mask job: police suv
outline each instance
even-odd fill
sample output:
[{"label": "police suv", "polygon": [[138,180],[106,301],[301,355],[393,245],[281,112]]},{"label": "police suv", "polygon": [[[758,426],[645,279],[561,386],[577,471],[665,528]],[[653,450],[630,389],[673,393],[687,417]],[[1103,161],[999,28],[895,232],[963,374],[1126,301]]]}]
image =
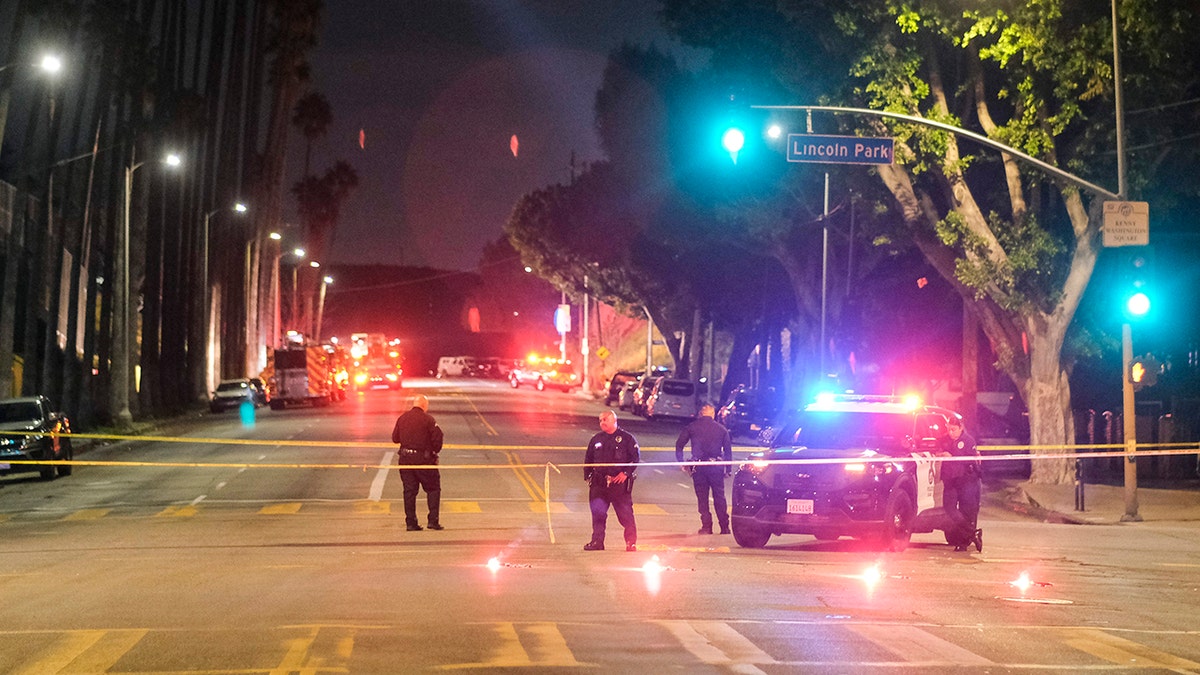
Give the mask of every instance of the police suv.
[{"label": "police suv", "polygon": [[906,546],[913,532],[932,532],[949,524],[940,505],[940,485],[936,481],[938,442],[946,433],[946,421],[958,414],[942,407],[921,404],[920,400],[868,395],[823,395],[779,429],[768,450],[753,453],[735,475],[733,485],[731,523],[736,542],[746,548],[763,548],[773,534],[808,534],[822,540],[835,540],[842,536],[865,538],[894,551]]}]

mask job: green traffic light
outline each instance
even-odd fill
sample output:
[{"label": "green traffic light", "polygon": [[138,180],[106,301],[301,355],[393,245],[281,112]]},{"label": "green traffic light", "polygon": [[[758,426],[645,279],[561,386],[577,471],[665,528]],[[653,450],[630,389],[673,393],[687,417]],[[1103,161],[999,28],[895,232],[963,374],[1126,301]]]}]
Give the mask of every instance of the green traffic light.
[{"label": "green traffic light", "polygon": [[1126,310],[1131,317],[1140,317],[1144,316],[1149,312],[1151,305],[1150,299],[1145,293],[1137,292],[1130,296],[1126,303]]},{"label": "green traffic light", "polygon": [[744,147],[745,139],[744,134],[740,129],[734,128],[730,128],[724,134],[722,138],[722,144],[726,151],[735,155]]}]

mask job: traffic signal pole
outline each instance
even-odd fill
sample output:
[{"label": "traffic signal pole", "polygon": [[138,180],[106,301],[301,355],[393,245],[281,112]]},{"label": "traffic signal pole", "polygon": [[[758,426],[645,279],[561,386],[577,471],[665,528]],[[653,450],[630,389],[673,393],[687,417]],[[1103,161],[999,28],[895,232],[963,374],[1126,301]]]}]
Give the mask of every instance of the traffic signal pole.
[{"label": "traffic signal pole", "polygon": [[1127,321],[1122,324],[1122,378],[1123,404],[1122,423],[1125,454],[1124,473],[1124,493],[1125,511],[1120,520],[1124,522],[1140,522],[1143,518],[1138,514],[1136,447],[1136,415],[1134,393],[1131,370],[1133,360],[1132,351],[1132,332],[1130,323]]}]

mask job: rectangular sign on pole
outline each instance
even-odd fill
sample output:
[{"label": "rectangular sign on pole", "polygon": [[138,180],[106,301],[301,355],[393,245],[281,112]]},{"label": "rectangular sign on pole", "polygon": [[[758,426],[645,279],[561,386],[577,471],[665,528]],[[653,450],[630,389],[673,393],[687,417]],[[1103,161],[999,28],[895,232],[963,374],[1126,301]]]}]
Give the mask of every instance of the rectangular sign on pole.
[{"label": "rectangular sign on pole", "polygon": [[1103,247],[1145,246],[1149,244],[1148,202],[1106,201],[1104,204],[1102,233],[1103,237]]},{"label": "rectangular sign on pole", "polygon": [[788,162],[805,162],[886,165],[892,164],[894,159],[894,139],[885,137],[867,137],[797,134],[788,134],[787,158]]}]

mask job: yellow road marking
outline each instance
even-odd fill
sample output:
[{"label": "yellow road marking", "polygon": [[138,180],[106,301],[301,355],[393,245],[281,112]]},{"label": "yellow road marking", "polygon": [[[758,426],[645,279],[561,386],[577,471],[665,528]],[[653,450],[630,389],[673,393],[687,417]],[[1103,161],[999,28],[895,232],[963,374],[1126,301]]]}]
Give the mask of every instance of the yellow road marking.
[{"label": "yellow road marking", "polygon": [[490,425],[468,395],[460,393],[455,394],[465,399],[477,416],[481,422],[486,428],[490,436],[498,436],[498,432]]},{"label": "yellow road marking", "polygon": [[1065,643],[1074,648],[1112,663],[1130,667],[1145,668],[1167,668],[1200,669],[1200,663],[1157,650],[1150,647],[1091,628],[1047,628]]},{"label": "yellow road marking", "polygon": [[91,648],[105,635],[105,631],[95,630],[75,631],[67,633],[30,658],[22,667],[14,671],[14,675],[42,675],[59,673],[73,661]]},{"label": "yellow road marking", "polygon": [[482,510],[478,502],[470,501],[448,501],[442,503],[442,510],[451,513],[482,513]]},{"label": "yellow road marking", "polygon": [[521,463],[520,459],[515,451],[506,451],[505,456],[517,477],[520,482],[532,499],[544,502],[547,498],[546,493],[529,472],[527,466]]},{"label": "yellow road marking", "polygon": [[[571,513],[571,511],[564,502],[549,502],[549,508],[551,513]],[[547,503],[543,501],[528,502],[528,506],[531,512],[540,513],[544,513],[547,508]]]},{"label": "yellow road marking", "polygon": [[376,514],[387,515],[391,513],[391,506],[390,502],[364,500],[355,502],[354,509],[356,513],[365,514]]},{"label": "yellow road marking", "polygon": [[301,502],[292,502],[288,503],[284,503],[268,505],[263,507],[259,510],[260,514],[268,515],[289,514],[294,514],[299,512],[302,506]]},{"label": "yellow road marking", "polygon": [[195,516],[198,510],[194,505],[187,505],[181,506],[177,505],[173,505],[165,508],[156,515],[158,517],[190,517]]},{"label": "yellow road marking", "polygon": [[[509,622],[503,622],[492,625],[494,632],[501,642],[483,662],[437,665],[438,670],[494,669],[517,667],[575,667],[596,665],[577,661],[555,623],[541,622],[520,625]],[[528,651],[524,644],[529,644]]]},{"label": "yellow road marking", "polygon": [[94,520],[101,518],[111,512],[111,509],[105,508],[96,508],[94,509],[85,509],[79,510],[65,516],[62,520],[67,521]]},{"label": "yellow road marking", "polygon": [[668,512],[663,509],[659,506],[655,504],[641,504],[635,503],[633,507],[635,515],[668,515]]},{"label": "yellow road marking", "polygon": [[307,660],[310,649],[320,630],[314,627],[308,635],[290,640],[288,650],[281,661],[274,669],[270,671],[270,675],[289,675],[295,672],[302,672],[302,668]]}]

